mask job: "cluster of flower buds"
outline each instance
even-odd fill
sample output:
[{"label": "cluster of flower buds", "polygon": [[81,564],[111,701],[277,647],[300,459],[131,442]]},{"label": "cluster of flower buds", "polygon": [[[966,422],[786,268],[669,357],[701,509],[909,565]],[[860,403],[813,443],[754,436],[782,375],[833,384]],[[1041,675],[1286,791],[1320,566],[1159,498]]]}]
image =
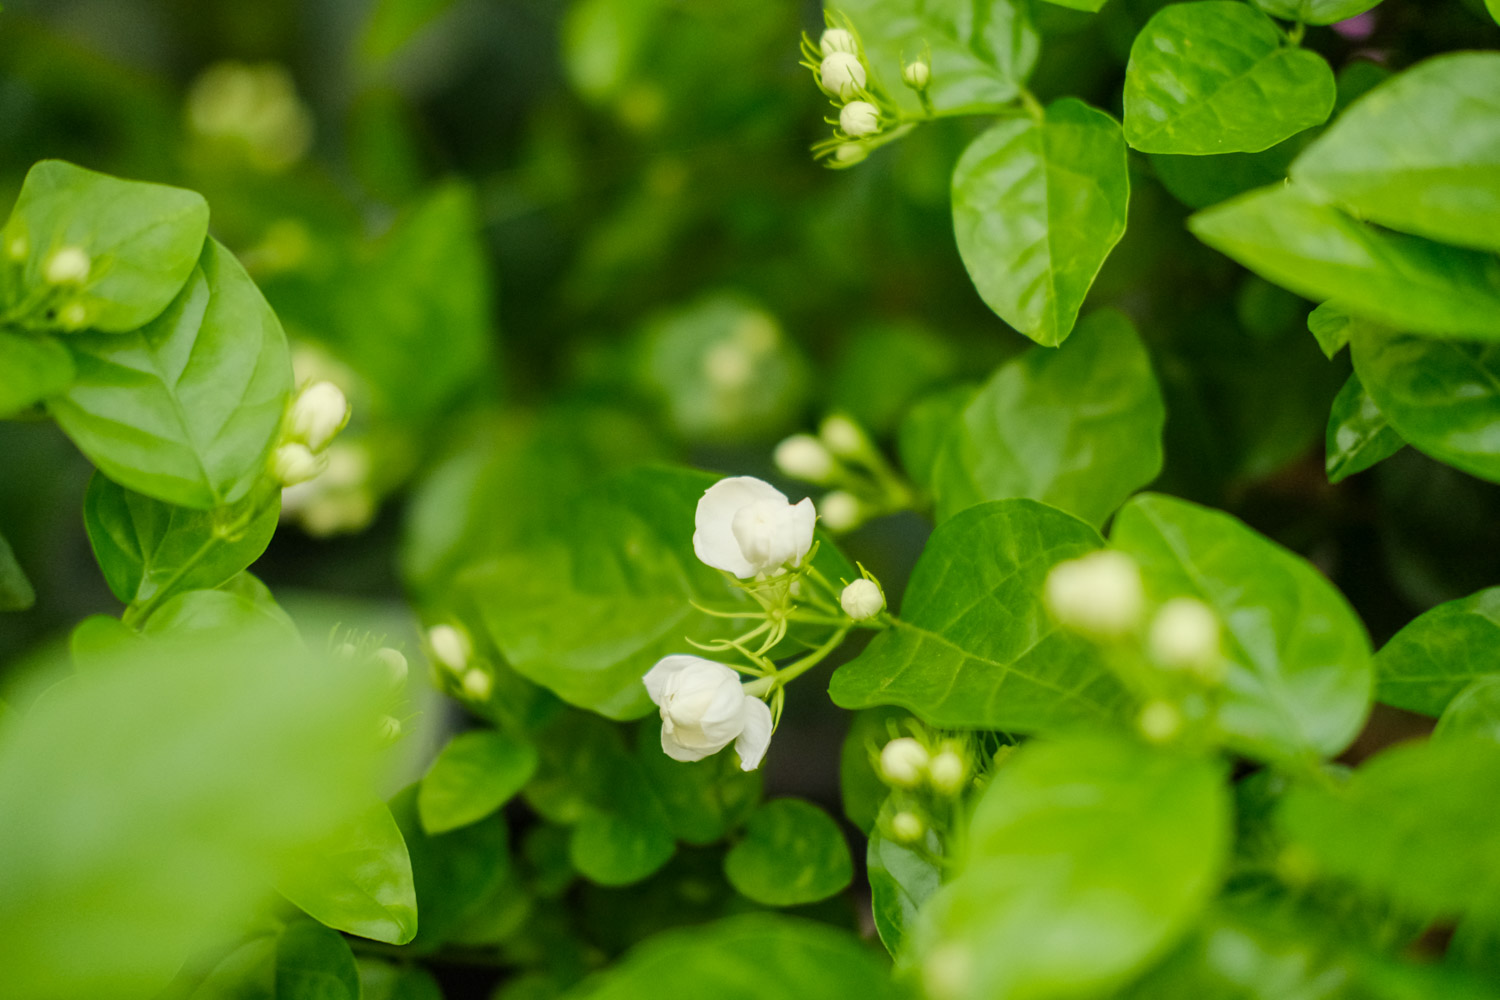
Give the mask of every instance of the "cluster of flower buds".
[{"label": "cluster of flower buds", "polygon": [[[46,315],[66,331],[79,330],[88,326],[91,318],[87,306],[76,296],[96,273],[96,263],[82,247],[66,245],[54,249],[43,258],[40,265],[41,284],[32,290],[23,306],[25,310]],[[27,266],[33,247],[26,234],[23,223],[13,217],[0,238],[0,287]]]},{"label": "cluster of flower buds", "polygon": [[[332,654],[339,663],[351,665],[359,670],[377,672],[389,706],[392,710],[404,700],[404,691],[408,673],[407,659],[400,650],[386,645],[368,634],[360,635],[346,631],[341,640],[336,633],[332,643]],[[382,745],[397,743],[403,733],[402,721],[393,714],[382,714],[376,724],[378,739]]]},{"label": "cluster of flower buds", "polygon": [[823,420],[817,435],[801,433],[786,438],[776,448],[772,457],[782,474],[821,486],[831,487],[818,504],[823,526],[836,533],[844,533],[855,529],[873,517],[910,508],[915,504],[915,491],[893,468],[863,429],[852,419],[842,414],[832,414]]},{"label": "cluster of flower buds", "polygon": [[900,843],[911,845],[928,842],[930,832],[941,841],[954,805],[974,777],[970,750],[966,744],[954,738],[936,739],[913,724],[914,735],[897,736],[889,740],[872,759],[876,774],[892,791],[882,812],[882,825],[887,836]]},{"label": "cluster of flower buds", "polygon": [[434,681],[436,685],[475,705],[484,705],[489,701],[494,689],[494,679],[488,664],[476,656],[472,641],[465,629],[457,625],[444,623],[429,627],[425,637],[425,645],[434,669]]},{"label": "cluster of flower buds", "polygon": [[[863,161],[872,149],[910,126],[890,127],[900,116],[893,102],[884,99],[871,70],[862,44],[852,24],[845,19],[840,21],[825,12],[826,28],[816,43],[805,32],[802,38],[803,65],[812,71],[815,81],[838,110],[837,117],[827,121],[836,128],[833,136],[815,145],[813,151],[833,168],[845,168]],[[925,49],[921,58],[902,65],[902,82],[917,93],[929,115],[932,110],[926,94],[931,77],[930,56]]]},{"label": "cluster of flower buds", "polygon": [[349,420],[350,408],[343,391],[332,382],[320,381],[306,385],[294,398],[284,419],[281,440],[272,453],[270,464],[271,475],[286,488],[312,480],[324,470],[328,461],[325,453],[333,439]]}]

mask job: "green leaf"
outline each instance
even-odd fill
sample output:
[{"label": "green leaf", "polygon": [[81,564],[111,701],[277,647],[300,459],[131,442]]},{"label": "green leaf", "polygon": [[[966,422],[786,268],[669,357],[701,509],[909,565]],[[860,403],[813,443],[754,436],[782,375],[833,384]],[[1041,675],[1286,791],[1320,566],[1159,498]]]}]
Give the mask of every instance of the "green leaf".
[{"label": "green leaf", "polygon": [[1256,153],[1226,153],[1207,156],[1151,153],[1149,159],[1158,179],[1175,198],[1193,209],[1205,208],[1257,188],[1283,181],[1291,162],[1307,144],[1310,133],[1302,133],[1272,147]]},{"label": "green leaf", "polygon": [[344,938],[336,931],[312,921],[296,921],[285,928],[278,937],[275,949],[275,972],[276,1000],[360,1000],[361,994],[358,971],[350,946]]},{"label": "green leaf", "polygon": [[378,802],[368,806],[359,818],[288,864],[276,883],[276,890],[311,916],[332,928],[390,944],[407,944],[418,930],[418,914],[412,865],[403,835],[386,804]]},{"label": "green leaf", "polygon": [[874,770],[874,757],[884,745],[900,731],[895,724],[909,716],[905,710],[890,706],[882,706],[855,713],[841,747],[840,760],[840,789],[842,806],[846,818],[868,836],[873,828],[882,806],[890,793],[890,788]]},{"label": "green leaf", "polygon": [[1494,256],[1368,226],[1322,203],[1295,185],[1279,185],[1253,192],[1197,214],[1189,220],[1189,227],[1198,238],[1269,280],[1316,301],[1336,300],[1349,312],[1414,333],[1495,340],[1500,338],[1500,262]]},{"label": "green leaf", "polygon": [[125,604],[158,600],[184,590],[216,588],[252,564],[263,553],[275,531],[280,510],[279,489],[269,479],[234,505],[204,511],[175,506],[129,491],[97,472],[91,479],[84,499],[84,522],[96,558],[114,595]]},{"label": "green leaf", "polygon": [[978,392],[973,386],[962,385],[935,392],[918,401],[904,416],[898,430],[897,447],[902,466],[913,483],[924,489],[930,489],[939,455],[952,427]]},{"label": "green leaf", "polygon": [[1231,843],[1231,812],[1220,763],[1207,759],[1168,753],[1117,738],[1090,736],[1052,743],[1029,743],[999,769],[978,803],[968,830],[968,849],[955,878],[928,902],[914,942],[928,961],[957,958],[968,967],[968,985],[961,997],[1006,997],[1021,1000],[1106,995],[1186,932],[1216,889]]},{"label": "green leaf", "polygon": [[1458,600],[1446,602],[1415,618],[1388,641],[1375,657],[1377,683],[1376,698],[1386,704],[1433,716],[1441,715],[1454,697],[1472,681],[1500,673],[1500,588],[1490,588]]},{"label": "green leaf", "polygon": [[1131,147],[1148,153],[1203,154],[1262,151],[1329,118],[1337,94],[1333,74],[1326,61],[1316,53],[1289,45],[1271,19],[1245,3],[1207,0],[1193,3],[1170,5],[1158,11],[1137,35],[1131,49],[1124,90],[1124,136]]},{"label": "green leaf", "polygon": [[1314,25],[1328,25],[1354,17],[1378,5],[1382,0],[1255,0],[1256,5],[1273,17]]},{"label": "green leaf", "polygon": [[1500,884],[1500,824],[1495,824],[1495,803],[1500,800],[1500,744],[1478,737],[1396,745],[1365,763],[1342,788],[1298,787],[1290,790],[1278,818],[1285,835],[1326,875],[1339,878],[1425,915],[1456,916],[1487,905],[1487,887]]},{"label": "green leaf", "polygon": [[850,19],[859,35],[873,80],[881,82],[899,105],[914,113],[922,107],[914,93],[900,83],[903,64],[930,50],[931,81],[926,95],[937,113],[947,115],[983,113],[1014,100],[1035,66],[1040,50],[1040,38],[1033,24],[1029,5],[1021,0],[927,0],[918,6],[904,0],[845,0],[836,10]]},{"label": "green leaf", "polygon": [[1218,726],[1231,746],[1250,756],[1272,760],[1335,756],[1357,735],[1367,714],[1373,681],[1369,641],[1361,621],[1335,587],[1313,566],[1224,513],[1165,496],[1145,494],[1127,503],[1115,520],[1110,543],[1140,564],[1149,597],[1156,603],[1184,595],[1204,600],[1216,613],[1224,629],[1224,651],[1229,667],[1218,712]]},{"label": "green leaf", "polygon": [[602,103],[618,95],[637,69],[641,57],[665,6],[660,0],[581,0],[569,7],[562,26],[562,59],[569,81],[578,93],[593,103]]},{"label": "green leaf", "polygon": [[31,336],[0,330],[0,419],[12,416],[66,389],[75,377],[74,365],[67,349],[55,338]]},{"label": "green leaf", "polygon": [[1357,374],[1351,374],[1332,404],[1326,435],[1326,452],[1325,469],[1330,483],[1337,483],[1376,464],[1400,450],[1406,444],[1399,434],[1391,427],[1375,402],[1364,389]]},{"label": "green leaf", "polygon": [[398,965],[363,957],[359,962],[359,970],[362,1000],[444,1000],[443,992],[431,973],[419,965]]},{"label": "green leaf", "polygon": [[1493,20],[1500,25],[1500,0],[1485,0],[1485,5]]},{"label": "green leaf", "polygon": [[1480,737],[1500,743],[1500,672],[1479,677],[1460,690],[1445,707],[1434,731],[1433,738],[1444,740]]},{"label": "green leaf", "polygon": [[725,875],[738,892],[757,902],[773,906],[792,906],[816,902],[842,891],[851,882],[853,870],[848,844],[834,819],[810,802],[784,797],[764,803],[749,819],[744,838],[734,845],[724,857]]},{"label": "green leaf", "polygon": [[358,40],[358,49],[361,59],[370,66],[377,67],[388,62],[403,50],[433,22],[453,6],[454,0],[380,0],[372,6],[369,18]]},{"label": "green leaf", "polygon": [[1312,333],[1324,355],[1331,360],[1349,343],[1353,318],[1339,306],[1331,302],[1323,302],[1309,313],[1307,319],[1308,330]]},{"label": "green leaf", "polygon": [[[655,873],[670,861],[676,850],[673,820],[666,806],[656,793],[646,767],[619,743],[616,733],[607,733],[584,759],[594,768],[592,774],[575,777],[582,797],[569,841],[569,857],[572,868],[598,885],[617,886],[636,883]],[[662,758],[659,741],[645,749]]]},{"label": "green leaf", "polygon": [[1164,407],[1148,354],[1127,317],[1113,310],[1096,312],[1081,323],[1065,350],[1034,347],[999,368],[955,422],[937,459],[932,482],[939,521],[984,500],[1028,498],[1054,506],[1098,527],[1133,491],[1151,481],[1161,471]]},{"label": "green leaf", "polygon": [[290,617],[271,599],[262,600],[248,594],[227,590],[196,590],[180,593],[159,605],[141,625],[141,634],[172,643],[190,640],[195,642],[205,638],[223,638],[245,630],[257,631],[269,654],[272,643],[277,648],[292,648],[301,646],[300,635]]},{"label": "green leaf", "polygon": [[1440,340],[1391,332],[1363,324],[1355,330],[1351,348],[1356,374],[1389,423],[1412,447],[1459,469],[1492,482],[1500,481],[1500,344]]},{"label": "green leaf", "polygon": [[651,790],[665,812],[673,837],[688,844],[705,845],[714,843],[742,824],[760,802],[763,780],[761,770],[742,771],[734,754],[723,752],[695,762],[674,761],[661,751],[659,722],[648,718],[637,727],[636,755]]},{"label": "green leaf", "polygon": [[243,498],[262,475],[292,386],[287,342],[276,317],[240,264],[218,244],[210,240],[182,292],[160,316],[144,328],[125,334],[81,334],[67,338],[77,369],[77,380],[65,393],[49,400],[48,407],[62,428],[99,469],[122,486],[172,504],[200,509],[231,504]]},{"label": "green leaf", "polygon": [[[11,319],[32,329],[88,328],[113,334],[135,329],[157,317],[177,295],[203,253],[209,215],[207,203],[196,192],[160,185],[120,180],[57,160],[43,160],[31,168],[2,236],[7,249],[20,243],[25,249],[19,303],[0,303],[0,319]],[[56,251],[66,248],[80,249],[89,259],[88,275],[79,285],[51,286],[45,280],[46,265]],[[69,305],[82,306],[82,322],[65,322],[64,313]],[[12,314],[18,305],[31,305]]]},{"label": "green leaf", "polygon": [[534,746],[506,733],[491,729],[481,729],[454,736],[434,761],[420,783],[417,800],[420,819],[427,834],[438,834],[470,824],[494,812],[518,793],[536,771],[538,759]]},{"label": "green leaf", "polygon": [[1096,12],[1103,7],[1107,0],[1048,0],[1053,4],[1061,7],[1088,12]]},{"label": "green leaf", "polygon": [[276,956],[277,936],[267,934],[253,939],[239,946],[218,962],[214,966],[188,997],[188,1000],[276,1000]]},{"label": "green leaf", "polygon": [[445,834],[429,835],[421,827],[417,803],[417,786],[411,785],[390,800],[390,810],[405,841],[416,891],[416,910],[421,926],[411,945],[416,954],[426,954],[438,948],[481,909],[512,876],[508,828],[501,812]]},{"label": "green leaf", "polygon": [[566,1000],[647,1000],[662,997],[720,997],[738,1000],[782,1000],[794,996],[800,1000],[897,1000],[908,995],[892,979],[886,963],[849,932],[820,923],[776,915],[753,914],[655,935],[628,954],[622,962],[590,979],[565,995]]},{"label": "green leaf", "polygon": [[1053,103],[1039,122],[1028,117],[1000,121],[972,142],[961,157],[953,174],[952,197],[955,232],[961,257],[983,300],[1005,321],[1041,345],[1058,346],[1069,335],[1084,300],[1105,259],[1125,231],[1129,189],[1125,147],[1118,123],[1102,112],[1070,97]]},{"label": "green leaf", "polygon": [[1291,165],[1293,181],[1369,222],[1442,242],[1500,252],[1500,52],[1465,52],[1434,57],[1386,81],[1356,102]]},{"label": "green leaf", "polygon": [[35,590],[17,561],[10,545],[3,535],[0,535],[0,612],[13,611],[25,611],[35,603]]},{"label": "green leaf", "polygon": [[829,694],[841,708],[901,705],[934,726],[1043,732],[1081,723],[1099,724],[1113,721],[1126,712],[1131,701],[1089,643],[1057,628],[1040,601],[1043,582],[1052,565],[1097,550],[1102,542],[1093,528],[1069,515],[1028,499],[984,503],[960,513],[936,528],[912,574],[900,617],[856,658],[834,671]]},{"label": "green leaf", "polygon": [[900,953],[909,929],[915,926],[921,906],[940,888],[943,874],[930,858],[938,852],[932,849],[939,846],[929,830],[926,856],[907,846],[888,839],[877,832],[870,835],[867,851],[867,872],[872,896],[871,903],[873,920],[882,943],[894,957]]}]

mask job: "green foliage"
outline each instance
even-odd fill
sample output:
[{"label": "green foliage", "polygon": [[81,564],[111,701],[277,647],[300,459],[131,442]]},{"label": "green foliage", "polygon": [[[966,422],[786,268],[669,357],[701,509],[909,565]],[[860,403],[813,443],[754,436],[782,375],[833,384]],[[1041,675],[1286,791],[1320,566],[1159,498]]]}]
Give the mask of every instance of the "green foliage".
[{"label": "green foliage", "polygon": [[73,362],[67,349],[58,339],[0,330],[0,369],[6,373],[0,384],[0,417],[12,416],[67,388],[75,377]]},{"label": "green foliage", "polygon": [[893,955],[900,954],[909,929],[916,924],[922,906],[938,889],[942,880],[942,872],[929,856],[910,846],[901,844],[875,832],[869,836],[866,864],[872,899],[872,917],[881,940]]},{"label": "green foliage", "polygon": [[777,799],[765,803],[749,817],[744,836],[724,857],[725,874],[736,890],[752,900],[772,906],[794,906],[823,900],[845,888],[852,880],[852,862],[848,846],[835,821],[816,806],[800,799]]},{"label": "green foliage", "polygon": [[278,1000],[359,1000],[361,993],[357,967],[347,942],[336,932],[313,921],[299,921],[286,928],[278,937],[275,949],[275,995]]},{"label": "green foliage", "polygon": [[1256,0],[1256,4],[1268,14],[1286,20],[1315,25],[1326,25],[1354,17],[1378,5],[1382,0]]},{"label": "green foliage", "polygon": [[35,599],[35,591],[16,559],[10,544],[0,534],[0,611],[24,611],[33,604]]},{"label": "green foliage", "polygon": [[441,834],[484,818],[515,796],[534,774],[538,762],[535,748],[505,733],[492,730],[478,730],[455,736],[444,748],[421,781],[418,792],[418,810],[424,830],[430,834]]},{"label": "green foliage", "polygon": [[1404,446],[1405,441],[1391,426],[1372,398],[1364,389],[1357,375],[1351,375],[1333,402],[1327,429],[1325,470],[1331,483],[1337,483],[1384,460]]},{"label": "green foliage", "polygon": [[1500,633],[1500,588],[1491,588],[1459,600],[1447,602],[1415,618],[1383,647],[1376,656],[1377,696],[1384,703],[1434,716],[1441,715],[1454,697],[1472,681],[1500,673],[1500,653],[1495,642]]}]

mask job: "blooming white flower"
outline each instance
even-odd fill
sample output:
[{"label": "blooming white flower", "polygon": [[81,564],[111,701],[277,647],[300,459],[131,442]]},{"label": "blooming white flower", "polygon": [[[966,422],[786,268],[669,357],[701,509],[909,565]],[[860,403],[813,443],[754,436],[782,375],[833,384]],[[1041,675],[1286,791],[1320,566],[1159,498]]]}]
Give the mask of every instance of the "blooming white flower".
[{"label": "blooming white flower", "polygon": [[663,751],[677,761],[696,761],[716,753],[733,742],[744,771],[756,770],[763,758],[771,738],[772,718],[770,708],[758,698],[747,694],[738,674],[732,668],[694,655],[676,654],[662,658],[642,679],[652,701],[659,706],[662,721],[661,740]]},{"label": "blooming white flower", "polygon": [[911,88],[920,91],[926,88],[930,79],[930,69],[927,63],[919,60],[903,66],[903,81]]},{"label": "blooming white flower", "polygon": [[879,131],[879,111],[873,104],[859,99],[846,104],[840,112],[839,125],[843,132],[852,137],[862,137]]},{"label": "blooming white flower", "polygon": [[456,627],[446,624],[438,624],[427,631],[427,644],[434,658],[445,668],[457,672],[465,669],[472,655],[472,645],[467,635]]},{"label": "blooming white flower", "polygon": [[1211,664],[1220,655],[1220,629],[1219,622],[1213,611],[1203,602],[1193,598],[1179,597],[1166,602],[1157,613],[1151,624],[1148,641],[1151,653],[1162,665],[1175,668],[1194,668]]},{"label": "blooming white flower", "polygon": [[700,561],[744,579],[763,573],[773,573],[785,565],[798,566],[811,547],[816,521],[816,511],[811,499],[806,498],[793,506],[782,493],[763,481],[752,477],[732,477],[720,481],[709,488],[698,502],[695,517],[694,549]]},{"label": "blooming white flower", "polygon": [[292,438],[305,444],[314,452],[320,452],[346,424],[350,415],[350,407],[344,393],[337,385],[328,381],[318,381],[309,385],[299,393],[291,409],[288,420],[288,430]]},{"label": "blooming white flower", "polygon": [[271,463],[271,471],[276,480],[284,486],[291,486],[311,480],[322,471],[326,463],[312,452],[308,447],[300,443],[293,442],[281,445],[273,453]]},{"label": "blooming white flower", "polygon": [[908,788],[914,787],[922,781],[926,774],[930,762],[928,751],[919,741],[910,737],[898,737],[885,744],[880,755],[880,769],[883,780],[892,786]]},{"label": "blooming white flower", "polygon": [[824,87],[842,100],[848,101],[866,86],[867,78],[865,69],[857,55],[845,52],[836,52],[823,58],[819,71],[819,77]]},{"label": "blooming white flower", "polygon": [[822,33],[819,45],[820,51],[825,57],[835,53],[856,54],[858,47],[857,42],[852,32],[839,28],[829,28]]},{"label": "blooming white flower", "polygon": [[815,483],[827,482],[835,472],[836,465],[828,450],[819,439],[809,434],[795,434],[780,442],[773,453],[774,461],[779,470],[789,476]]},{"label": "blooming white flower", "polygon": [[86,280],[91,270],[91,260],[87,253],[76,247],[63,247],[54,252],[45,262],[43,276],[46,282],[56,285],[65,284],[81,284]]},{"label": "blooming white flower", "polygon": [[844,588],[840,596],[840,604],[845,613],[851,618],[857,621],[862,621],[875,617],[885,606],[885,598],[878,585],[872,580],[862,578],[852,582]]},{"label": "blooming white flower", "polygon": [[1045,584],[1045,600],[1052,613],[1063,626],[1101,637],[1119,636],[1136,627],[1143,613],[1144,593],[1138,568],[1129,556],[1110,550],[1101,550],[1077,559],[1059,563],[1048,574]]}]

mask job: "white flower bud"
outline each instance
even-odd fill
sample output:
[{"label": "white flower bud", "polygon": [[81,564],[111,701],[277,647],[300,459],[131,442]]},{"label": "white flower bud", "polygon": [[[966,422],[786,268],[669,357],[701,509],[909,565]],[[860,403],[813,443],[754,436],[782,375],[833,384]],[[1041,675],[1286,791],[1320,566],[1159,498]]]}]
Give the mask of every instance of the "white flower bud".
[{"label": "white flower bud", "polygon": [[845,532],[859,526],[863,519],[863,506],[858,499],[846,491],[838,490],[826,494],[819,503],[822,522],[831,530],[837,532]]},{"label": "white flower bud", "polygon": [[871,103],[859,99],[846,104],[840,112],[839,125],[843,132],[852,137],[860,137],[879,132],[879,110]]},{"label": "white flower bud", "polygon": [[676,761],[697,761],[734,744],[744,771],[757,769],[768,747],[772,729],[771,709],[759,698],[748,694],[737,673],[727,666],[692,655],[678,654],[664,657],[642,678],[650,699],[658,706],[662,722],[661,737],[662,750]]},{"label": "white flower bud", "polygon": [[354,643],[346,641],[338,645],[334,650],[334,656],[338,659],[345,661],[353,661],[358,653],[358,648]]},{"label": "white flower bud", "polygon": [[491,677],[486,671],[476,668],[466,671],[462,678],[461,687],[466,697],[477,703],[484,703],[488,701],[493,689],[493,681]]},{"label": "white flower bud", "polygon": [[1191,598],[1173,598],[1161,607],[1152,622],[1149,634],[1149,646],[1152,656],[1164,666],[1174,668],[1200,668],[1213,663],[1220,656],[1220,626],[1216,615],[1204,602]]},{"label": "white flower bud", "polygon": [[1154,700],[1144,706],[1137,721],[1138,729],[1147,740],[1154,743],[1161,743],[1169,741],[1179,733],[1182,727],[1182,716],[1174,705],[1164,700]]},{"label": "white flower bud", "polygon": [[840,596],[840,605],[848,616],[856,621],[868,620],[879,614],[885,608],[885,600],[879,586],[872,580],[862,578],[852,582],[844,588]]},{"label": "white flower bud", "polygon": [[929,780],[934,790],[945,796],[955,796],[962,790],[967,776],[967,768],[959,754],[949,749],[944,749],[934,756],[929,766]]},{"label": "white flower bud", "polygon": [[922,984],[929,1000],[957,1000],[970,994],[973,986],[973,958],[969,949],[958,942],[947,942],[931,949],[926,956],[922,969]]},{"label": "white flower bud", "polygon": [[284,486],[291,486],[311,480],[321,472],[325,462],[317,456],[305,445],[298,443],[288,443],[280,446],[272,453],[271,472],[275,479]]},{"label": "white flower bud", "polygon": [[871,446],[869,441],[862,429],[853,420],[840,414],[834,414],[825,418],[820,425],[820,436],[823,442],[834,455],[845,458],[858,458],[867,453]]},{"label": "white flower bud", "polygon": [[797,566],[812,546],[817,511],[809,498],[793,506],[782,493],[763,481],[752,477],[734,477],[719,481],[708,489],[698,503],[695,514],[694,550],[700,560],[708,565],[746,579],[762,573],[775,573],[785,566]]},{"label": "white flower bud", "polygon": [[44,280],[52,285],[71,284],[81,284],[87,279],[91,269],[91,261],[87,253],[76,247],[64,247],[54,252],[45,263],[43,271]]},{"label": "white flower bud", "polygon": [[828,450],[818,438],[808,434],[796,434],[785,439],[775,448],[774,461],[779,470],[788,476],[820,484],[828,481],[834,474],[837,467]]},{"label": "white flower bud", "polygon": [[26,237],[20,233],[9,238],[6,243],[6,253],[13,262],[23,261],[29,253],[29,243]]},{"label": "white flower bud", "polygon": [[1045,600],[1054,617],[1064,626],[1099,637],[1120,636],[1136,627],[1143,612],[1144,595],[1138,567],[1127,555],[1110,550],[1101,550],[1077,559],[1059,563],[1048,574],[1045,584]]},{"label": "white flower bud", "polygon": [[396,742],[400,738],[402,731],[402,725],[399,720],[386,714],[378,721],[378,730],[379,738],[382,743],[389,744]]},{"label": "white flower bud", "polygon": [[858,48],[857,41],[853,33],[845,29],[837,28],[830,28],[824,31],[820,39],[819,47],[822,55],[827,56],[837,53],[857,54]]},{"label": "white flower bud", "polygon": [[427,631],[427,644],[435,660],[442,666],[456,673],[466,669],[473,652],[471,641],[465,632],[449,624],[438,624]]},{"label": "white flower bud", "polygon": [[59,321],[65,329],[76,330],[86,326],[88,319],[88,313],[86,308],[82,303],[74,302],[64,307],[59,313]]},{"label": "white flower bud", "polygon": [[929,754],[920,742],[910,737],[898,737],[885,744],[880,753],[880,769],[882,780],[895,787],[912,788],[919,784],[925,777],[929,763]]},{"label": "white flower bud", "polygon": [[390,647],[382,647],[377,649],[373,655],[375,660],[384,668],[389,686],[393,689],[400,688],[406,681],[408,674],[408,662],[405,656],[399,651]]},{"label": "white flower bud", "polygon": [[920,817],[909,811],[901,811],[892,816],[890,823],[891,831],[893,838],[902,843],[909,844],[915,843],[923,837],[926,831],[926,826]]},{"label": "white flower bud", "polygon": [[927,63],[919,60],[909,64],[903,67],[903,81],[909,87],[918,91],[924,90],[927,86],[930,79],[930,69]]},{"label": "white flower bud", "polygon": [[292,439],[302,442],[314,452],[322,451],[336,434],[346,425],[350,415],[350,408],[344,393],[333,382],[319,381],[307,386],[297,397],[292,406],[288,419],[288,431]]},{"label": "white flower bud", "polygon": [[844,142],[836,148],[834,158],[839,164],[848,165],[856,164],[868,158],[869,151],[866,145],[858,142]]},{"label": "white flower bud", "polygon": [[857,55],[845,52],[836,52],[823,58],[819,71],[819,77],[824,88],[844,101],[849,101],[866,86],[867,79],[865,69]]}]

